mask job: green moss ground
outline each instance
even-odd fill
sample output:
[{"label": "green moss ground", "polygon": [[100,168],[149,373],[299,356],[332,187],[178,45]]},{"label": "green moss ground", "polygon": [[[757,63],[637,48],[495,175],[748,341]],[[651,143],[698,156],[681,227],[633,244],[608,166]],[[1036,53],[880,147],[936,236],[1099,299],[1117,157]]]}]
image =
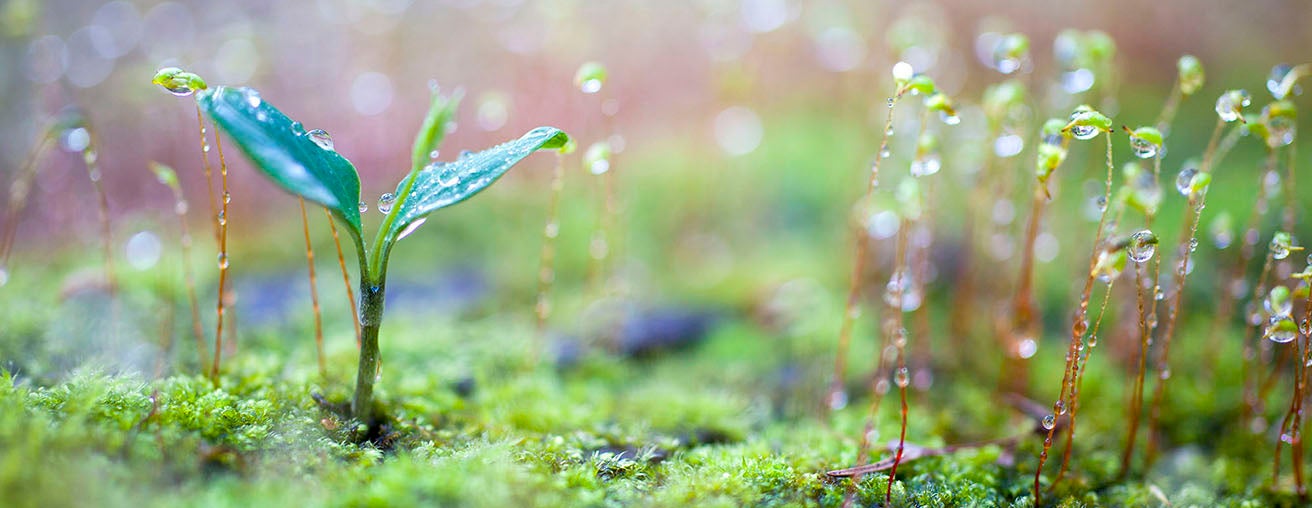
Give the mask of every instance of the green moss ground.
[{"label": "green moss ground", "polygon": [[[623,248],[644,268],[635,276],[641,302],[708,305],[727,317],[699,347],[637,361],[593,349],[571,368],[531,367],[533,330],[529,320],[544,195],[536,175],[513,180],[433,221],[397,249],[391,281],[418,280],[474,259],[493,275],[491,300],[456,313],[389,311],[381,339],[384,363],[378,396],[389,418],[386,443],[358,445],[355,427],[321,408],[311,394],[347,401],[356,353],[332,260],[320,265],[330,379],[318,377],[308,309],[284,325],[244,328],[217,387],[198,375],[174,251],[152,272],[122,271],[123,288],[113,305],[99,292],[74,287],[98,261],[71,253],[19,252],[12,281],[0,295],[0,504],[7,506],[620,506],[838,506],[848,485],[822,473],[855,464],[857,439],[869,401],[860,390],[848,408],[831,414],[818,408],[829,372],[848,259],[845,207],[857,191],[841,178],[859,178],[863,149],[830,153],[815,179],[798,171],[835,146],[869,146],[860,129],[833,125],[827,115],[792,112],[790,122],[771,129],[762,150],[713,174],[703,170],[687,139],[652,140],[646,152],[622,157],[628,233]],[[1264,506],[1295,503],[1288,474],[1272,489],[1269,460],[1275,437],[1250,435],[1236,424],[1241,388],[1237,332],[1224,334],[1221,366],[1210,379],[1199,374],[1210,306],[1187,314],[1175,358],[1176,374],[1163,418],[1168,448],[1154,468],[1118,480],[1126,363],[1099,348],[1088,369],[1072,473],[1044,503],[1066,506],[1155,506],[1163,495],[1175,506]],[[935,381],[929,390],[912,392],[909,442],[923,447],[972,442],[1029,432],[1036,422],[993,398],[997,352],[967,349],[992,342],[985,337],[947,339],[944,320],[934,319]],[[1031,506],[1030,486],[1040,439],[1030,436],[1014,450],[991,446],[908,462],[900,469],[892,501],[899,506]],[[1080,198],[1073,193],[1055,204],[1064,255],[1041,269],[1039,288],[1049,322],[1032,378],[1033,394],[1045,405],[1056,395],[1072,280],[1084,258],[1087,224],[1075,218]],[[586,241],[593,205],[582,181],[571,181],[562,221],[557,328],[572,330],[588,303]],[[269,233],[244,229],[241,196],[235,196],[233,268],[238,274],[298,270],[299,242],[284,241],[299,224],[275,225]],[[708,231],[732,248],[728,268],[682,242]],[[871,369],[874,347],[864,318],[853,356],[852,387]],[[787,327],[761,316],[781,284],[800,280],[802,289],[781,304]],[[872,473],[857,488],[863,504],[882,504],[886,476]],[[895,398],[889,398],[878,417],[878,443],[898,432]],[[1191,280],[1190,302],[1210,302],[1211,274],[1202,269]],[[1208,210],[1245,210],[1242,192],[1219,194]],[[947,315],[950,287],[931,295],[931,314]],[[1161,230],[1178,230],[1178,202],[1163,212]],[[176,341],[170,354],[157,354],[161,325]],[[1282,385],[1271,395],[1273,417],[1289,396]],[[170,217],[161,213],[153,223],[167,243]],[[1217,184],[1241,188],[1250,179],[1221,175]],[[947,217],[938,224],[949,234],[960,226]],[[202,272],[202,295],[212,294],[208,273]],[[198,245],[197,266],[213,254]],[[1176,136],[1205,136],[1182,127]],[[1218,254],[1202,249],[1200,264]],[[332,247],[320,241],[321,262]],[[945,217],[960,213],[948,202]]]}]

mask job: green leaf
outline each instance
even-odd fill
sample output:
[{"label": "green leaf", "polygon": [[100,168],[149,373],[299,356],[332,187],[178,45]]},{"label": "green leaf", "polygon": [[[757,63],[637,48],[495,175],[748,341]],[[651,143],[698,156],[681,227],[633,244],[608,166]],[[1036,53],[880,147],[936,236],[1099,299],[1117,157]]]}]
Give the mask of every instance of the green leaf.
[{"label": "green leaf", "polygon": [[221,86],[197,93],[197,103],[235,142],[265,176],[288,192],[324,206],[349,226],[348,230],[359,241],[362,231],[359,209],[360,181],[354,166],[332,148],[330,139],[320,131],[306,132],[300,123],[292,120],[259,96],[256,90],[248,88],[230,88]]},{"label": "green leaf", "polygon": [[570,141],[568,135],[561,130],[551,127],[540,127],[530,131],[517,140],[510,141],[483,151],[462,154],[457,161],[433,163],[419,172],[412,173],[398,184],[396,209],[391,212],[395,214],[386,231],[387,241],[393,241],[406,227],[439,209],[461,202],[488,187],[517,163],[535,151],[542,149],[560,149]]},{"label": "green leaf", "polygon": [[456,111],[463,96],[462,92],[458,90],[449,96],[444,96],[434,90],[430,107],[423,123],[414,140],[412,160],[412,171],[418,171],[426,165],[430,159],[430,154],[438,148],[443,140],[455,116]]}]

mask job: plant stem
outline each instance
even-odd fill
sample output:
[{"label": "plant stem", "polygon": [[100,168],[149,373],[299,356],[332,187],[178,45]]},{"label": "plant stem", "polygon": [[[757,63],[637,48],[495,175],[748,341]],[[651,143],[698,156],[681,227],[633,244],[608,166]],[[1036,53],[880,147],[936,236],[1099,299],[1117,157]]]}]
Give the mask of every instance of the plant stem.
[{"label": "plant stem", "polygon": [[308,223],[308,216],[306,210],[304,198],[298,197],[303,224],[309,280],[309,287],[312,304],[315,329],[315,339],[319,370],[321,378],[327,379],[327,370],[324,354],[322,321],[320,305],[317,293],[314,257]]},{"label": "plant stem", "polygon": [[[1072,333],[1068,349],[1060,393],[1054,404],[1054,414],[1059,414],[1065,399],[1073,389],[1077,375],[1078,352],[1083,346],[1083,337],[1088,328],[1087,315],[1089,301],[1091,297],[1093,284],[1096,279],[1096,267],[1102,248],[1103,234],[1107,219],[1108,206],[1102,210],[1096,232],[1088,268],[1088,273],[1072,326]],[[1041,474],[1057,427],[1055,424],[1046,434],[1035,475],[1032,492],[1036,506],[1040,504],[1041,496]],[[1106,174],[1104,196],[1104,202],[1110,203],[1114,169],[1112,157],[1112,146],[1111,131],[1104,133],[1106,140]]]},{"label": "plant stem", "polygon": [[225,305],[226,283],[229,266],[229,261],[227,255],[227,215],[230,198],[227,181],[227,171],[226,162],[222,149],[221,136],[217,135],[217,123],[216,126],[215,146],[219,156],[222,191],[221,208],[216,219],[219,246],[218,263],[219,270],[218,295],[216,306],[216,328],[214,353],[210,375],[212,382],[217,386],[222,354],[222,344],[225,315]]},{"label": "plant stem", "polygon": [[[847,354],[850,348],[851,335],[858,309],[864,271],[870,243],[869,234],[863,221],[856,229],[856,243],[846,302],[840,328],[833,376],[829,392],[826,398],[826,405],[831,409],[840,409],[846,406],[847,394],[843,384],[847,365]],[[865,194],[862,203],[869,203],[874,192],[878,185],[879,170],[889,143],[890,134],[892,130],[894,107],[901,96],[901,90],[889,98],[887,115],[878,151],[872,164]]]},{"label": "plant stem", "polygon": [[9,260],[19,220],[19,213],[25,208],[29,194],[39,167],[37,163],[51,142],[53,137],[50,128],[46,128],[38,142],[28,154],[20,167],[17,177],[11,185],[8,194],[10,198],[7,206],[5,227],[3,235],[0,239],[0,272],[7,270]]},{"label": "plant stem", "polygon": [[1138,355],[1138,364],[1136,377],[1131,389],[1131,400],[1127,409],[1128,431],[1125,446],[1122,453],[1119,477],[1123,478],[1128,475],[1131,461],[1136,441],[1142,405],[1142,396],[1146,370],[1148,350],[1151,340],[1151,329],[1149,325],[1148,309],[1146,309],[1144,283],[1145,271],[1144,262],[1134,261],[1137,306],[1140,341]]},{"label": "plant stem", "polygon": [[372,426],[374,422],[373,411],[373,386],[378,376],[380,359],[378,337],[384,308],[385,292],[385,272],[381,272],[376,280],[366,272],[360,277],[360,304],[362,331],[356,386],[352,406],[352,417],[368,426]]},{"label": "plant stem", "polygon": [[[900,403],[900,424],[899,439],[892,465],[887,479],[885,506],[891,505],[891,494],[898,467],[904,452],[908,413],[907,394],[908,376],[905,355],[907,337],[903,322],[904,285],[908,270],[906,265],[907,237],[912,224],[911,220],[903,219],[900,224],[895,251],[896,261],[892,277],[897,277],[891,311],[892,320],[891,329],[887,335],[893,337],[897,354],[895,375],[899,389]],[[872,421],[876,415],[871,414]],[[922,117],[922,132],[924,122]]]},{"label": "plant stem", "polygon": [[[212,170],[208,156],[210,150],[206,135],[207,129],[204,123],[202,111],[197,103],[196,110],[199,137],[202,154],[203,170],[206,182],[208,204],[213,231],[216,242],[218,241],[219,237],[220,226],[218,222],[218,206],[215,199],[213,185]],[[216,144],[217,142],[217,130],[216,128]]]},{"label": "plant stem", "polygon": [[536,330],[536,341],[532,356],[535,365],[545,346],[545,337],[547,322],[551,312],[550,295],[555,276],[554,266],[555,250],[555,241],[559,233],[559,202],[563,190],[564,172],[564,155],[557,151],[557,158],[550,185],[550,195],[547,213],[547,220],[543,230],[543,241],[540,254],[538,278],[538,290],[535,308]]},{"label": "plant stem", "polygon": [[327,220],[332,234],[346,293],[351,311],[357,345],[358,349],[360,346],[362,332],[357,304],[352,287],[340,240],[333,215],[327,208],[322,208]]},{"label": "plant stem", "polygon": [[1053,481],[1054,486],[1061,480],[1068,469],[1075,435],[1080,391],[1088,360],[1097,344],[1097,336],[1107,308],[1115,281],[1109,279],[1097,316],[1086,340],[1082,344],[1082,353],[1079,357],[1077,363],[1072,368],[1072,379],[1069,386],[1065,407],[1069,413],[1069,429],[1066,435],[1066,440],[1061,465],[1057,474]]}]

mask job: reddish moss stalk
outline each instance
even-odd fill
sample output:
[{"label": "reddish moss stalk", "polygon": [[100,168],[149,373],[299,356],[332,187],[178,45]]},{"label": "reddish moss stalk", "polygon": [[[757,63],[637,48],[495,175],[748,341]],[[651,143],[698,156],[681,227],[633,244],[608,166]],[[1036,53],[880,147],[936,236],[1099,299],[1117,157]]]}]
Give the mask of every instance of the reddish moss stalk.
[{"label": "reddish moss stalk", "polygon": [[[1103,234],[1107,220],[1109,206],[1102,210],[1094,241],[1085,284],[1072,326],[1072,333],[1068,349],[1060,393],[1054,405],[1054,414],[1060,414],[1066,398],[1073,390],[1078,372],[1078,353],[1084,346],[1083,337],[1088,328],[1087,318],[1089,301],[1091,297],[1093,285],[1096,279],[1096,268],[1103,241]],[[1032,493],[1036,507],[1041,503],[1041,476],[1052,442],[1056,427],[1055,425],[1046,433],[1035,474]],[[1114,168],[1112,157],[1112,141],[1110,132],[1106,132],[1106,174],[1104,196],[1104,201],[1110,203]],[[1072,406],[1077,401],[1072,400]]]},{"label": "reddish moss stalk", "polygon": [[357,348],[360,348],[361,336],[361,325],[359,315],[359,311],[352,287],[341,244],[337,229],[335,225],[334,218],[327,208],[322,208],[327,219],[332,235],[348,301],[348,306],[351,311],[355,333]]},{"label": "reddish moss stalk", "polygon": [[[857,314],[862,285],[861,283],[869,250],[869,235],[863,224],[859,224],[856,233],[856,243],[852,269],[849,279],[848,291],[840,328],[833,377],[826,402],[831,409],[837,409],[845,406],[847,397],[843,382],[846,373],[847,361],[847,354],[850,348],[852,330]],[[888,148],[889,133],[892,129],[894,107],[903,93],[900,89],[889,101],[889,108],[879,148],[871,168],[871,173],[862,203],[868,203],[878,185],[879,169]]]},{"label": "reddish moss stalk", "polygon": [[564,156],[558,152],[555,166],[552,173],[546,223],[543,229],[543,241],[540,254],[538,277],[538,289],[535,307],[536,331],[536,340],[533,356],[533,363],[537,363],[538,358],[545,347],[547,322],[550,316],[551,308],[550,295],[555,276],[554,262],[555,258],[555,241],[559,233],[559,203],[563,189],[564,175]]},{"label": "reddish moss stalk", "polygon": [[0,271],[7,270],[19,219],[19,215],[26,205],[34,180],[39,168],[38,161],[52,141],[51,130],[47,128],[38,142],[28,154],[21,165],[17,176],[9,190],[10,199],[7,206],[5,227],[3,235],[0,239]]},{"label": "reddish moss stalk", "polygon": [[218,288],[218,296],[216,306],[216,329],[214,353],[210,375],[212,381],[217,385],[221,363],[223,334],[225,318],[226,283],[229,266],[229,261],[227,255],[227,229],[228,219],[227,215],[230,196],[228,189],[226,161],[222,149],[221,138],[216,133],[215,146],[219,156],[222,191],[221,206],[216,222],[218,230],[218,243],[219,247],[218,262],[219,271]]},{"label": "reddish moss stalk", "polygon": [[324,352],[321,310],[317,293],[317,285],[313,251],[304,198],[298,198],[303,224],[309,280],[309,287],[312,304],[315,329],[315,339],[319,370],[321,378],[327,378],[327,370]]}]

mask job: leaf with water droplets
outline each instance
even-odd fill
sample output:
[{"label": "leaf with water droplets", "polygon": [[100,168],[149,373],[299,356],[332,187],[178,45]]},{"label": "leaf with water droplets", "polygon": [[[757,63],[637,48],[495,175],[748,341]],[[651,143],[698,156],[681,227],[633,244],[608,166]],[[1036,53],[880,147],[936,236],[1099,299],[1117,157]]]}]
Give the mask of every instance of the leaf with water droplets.
[{"label": "leaf with water droplets", "polygon": [[268,178],[286,191],[327,208],[347,225],[352,235],[359,239],[362,231],[358,204],[360,200],[360,182],[355,166],[323,141],[328,137],[317,130],[307,132],[266,100],[260,100],[254,89],[218,87],[197,93],[197,103],[237,144],[259,170]]},{"label": "leaf with water droplets", "polygon": [[410,174],[397,185],[395,208],[391,213],[395,215],[385,233],[388,242],[393,241],[412,223],[439,209],[461,202],[488,187],[517,163],[535,151],[541,149],[558,149],[566,145],[570,138],[562,131],[552,127],[540,127],[530,131],[518,139],[501,144],[483,151],[469,153],[454,161],[433,163],[421,170]]}]

